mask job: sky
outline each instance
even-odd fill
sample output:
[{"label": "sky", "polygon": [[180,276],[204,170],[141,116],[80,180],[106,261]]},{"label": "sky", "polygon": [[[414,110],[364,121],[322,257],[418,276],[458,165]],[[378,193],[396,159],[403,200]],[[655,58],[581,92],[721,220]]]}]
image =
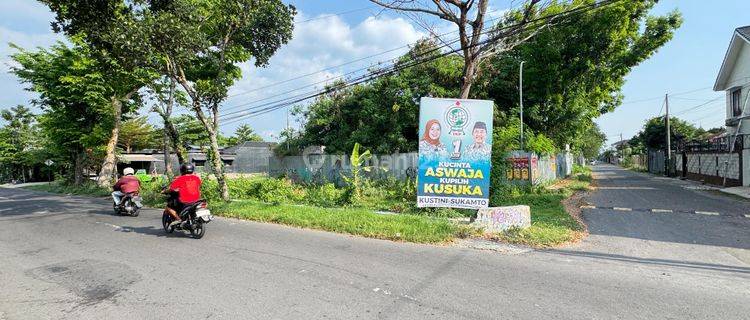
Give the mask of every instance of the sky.
[{"label": "sky", "polygon": [[[243,78],[232,87],[222,109],[225,115],[221,131],[230,135],[240,124],[248,124],[267,140],[274,141],[287,124],[287,108],[247,118],[231,118],[283,98],[312,92],[348,73],[387,62],[408,50],[406,46],[427,35],[428,31],[410,17],[391,11],[384,11],[365,0],[285,0],[298,9],[293,40],[278,51],[266,68],[257,68],[250,63],[242,64]],[[633,69],[623,88],[624,103],[614,111],[595,120],[608,136],[608,144],[619,140],[621,134],[626,139],[636,134],[647,120],[660,114],[665,94],[670,93],[670,113],[707,129],[722,125],[724,118],[723,93],[712,92],[712,87],[734,29],[749,24],[750,1],[742,0],[661,0],[651,13],[657,15],[679,9],[685,21],[674,38],[648,60]],[[8,56],[14,52],[7,44],[12,42],[24,48],[46,47],[65,38],[52,32],[49,26],[53,16],[45,6],[33,0],[2,0],[0,4],[0,109],[28,103],[34,97],[8,70],[12,62]],[[493,0],[490,6],[491,17],[499,15],[508,8],[518,6],[520,0]],[[452,30],[448,25],[438,23],[434,25],[440,34]],[[299,128],[299,120],[290,116],[290,127]],[[702,104],[706,104],[692,110],[683,111]],[[157,117],[150,115],[156,124]]]}]

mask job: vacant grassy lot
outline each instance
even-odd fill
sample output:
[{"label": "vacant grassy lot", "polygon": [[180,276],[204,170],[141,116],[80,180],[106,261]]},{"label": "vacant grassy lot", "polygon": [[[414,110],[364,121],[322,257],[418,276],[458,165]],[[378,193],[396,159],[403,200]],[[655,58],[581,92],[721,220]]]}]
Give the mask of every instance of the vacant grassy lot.
[{"label": "vacant grassy lot", "polygon": [[249,201],[236,201],[238,202],[222,203],[212,206],[216,214],[223,216],[263,222],[268,222],[362,236],[373,238],[421,243],[441,243],[448,242],[457,237],[465,237],[469,232],[468,228],[456,225],[444,219],[412,215],[391,215],[379,214],[367,209],[343,208],[327,208],[297,205],[288,205],[284,204],[274,205]]}]

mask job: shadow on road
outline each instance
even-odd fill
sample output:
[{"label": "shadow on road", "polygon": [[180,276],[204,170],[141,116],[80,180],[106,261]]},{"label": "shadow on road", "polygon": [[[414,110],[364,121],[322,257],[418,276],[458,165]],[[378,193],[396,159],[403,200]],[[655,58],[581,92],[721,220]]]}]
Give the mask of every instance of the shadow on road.
[{"label": "shadow on road", "polygon": [[606,260],[624,262],[652,265],[664,266],[717,271],[746,274],[750,274],[750,268],[745,267],[687,261],[665,259],[643,258],[614,254],[577,251],[558,250],[552,249],[550,250],[544,250],[543,252],[568,256],[572,256]]},{"label": "shadow on road", "polygon": [[[606,241],[616,242],[618,237],[685,244],[750,249],[750,220],[743,215],[750,212],[750,205],[746,202],[701,191],[686,188],[694,185],[659,177],[636,173],[622,168],[607,165],[594,167],[595,184],[601,188],[588,195],[585,200],[600,209],[584,209],[582,215],[591,235],[607,236]],[[687,213],[688,212],[703,211],[718,212],[720,216]],[[650,212],[651,209],[665,209],[675,211],[666,213]],[[608,209],[613,207],[630,208],[634,211],[623,211]]]}]

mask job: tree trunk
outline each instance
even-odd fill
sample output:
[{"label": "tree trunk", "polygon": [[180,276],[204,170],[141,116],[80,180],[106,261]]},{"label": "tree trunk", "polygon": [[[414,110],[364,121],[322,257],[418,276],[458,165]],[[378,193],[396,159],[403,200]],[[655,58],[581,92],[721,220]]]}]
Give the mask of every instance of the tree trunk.
[{"label": "tree trunk", "polygon": [[170,149],[170,144],[171,146],[169,135],[166,130],[163,130],[163,150],[164,158],[165,172],[170,182],[174,178],[174,174],[172,170],[171,156]]},{"label": "tree trunk", "polygon": [[221,197],[225,201],[229,201],[229,193],[225,175],[217,138],[217,127],[214,127],[212,122],[205,121],[204,124],[208,132],[210,143],[210,150],[213,166],[212,170],[217,180]]},{"label": "tree trunk", "polygon": [[463,77],[461,86],[460,95],[460,99],[468,99],[471,88],[474,81],[474,77],[476,73],[476,69],[475,62],[470,57],[465,58]]},{"label": "tree trunk", "polygon": [[83,182],[83,151],[79,150],[77,150],[75,155],[74,168],[74,183],[76,186],[80,186]]},{"label": "tree trunk", "polygon": [[107,144],[106,151],[106,155],[96,182],[100,187],[107,188],[111,187],[116,168],[116,148],[118,141],[121,122],[122,110],[122,101],[116,97],[112,97],[112,101],[111,101],[113,109],[114,123],[110,138]]}]

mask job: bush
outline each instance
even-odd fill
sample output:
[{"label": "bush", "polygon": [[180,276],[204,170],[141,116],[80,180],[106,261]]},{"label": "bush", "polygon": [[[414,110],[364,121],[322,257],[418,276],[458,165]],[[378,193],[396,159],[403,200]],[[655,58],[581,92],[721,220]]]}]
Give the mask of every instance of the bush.
[{"label": "bush", "polygon": [[322,185],[309,187],[306,191],[306,202],[312,205],[324,207],[332,207],[340,205],[343,203],[344,199],[345,190],[336,188],[334,184],[330,183],[327,183]]}]

